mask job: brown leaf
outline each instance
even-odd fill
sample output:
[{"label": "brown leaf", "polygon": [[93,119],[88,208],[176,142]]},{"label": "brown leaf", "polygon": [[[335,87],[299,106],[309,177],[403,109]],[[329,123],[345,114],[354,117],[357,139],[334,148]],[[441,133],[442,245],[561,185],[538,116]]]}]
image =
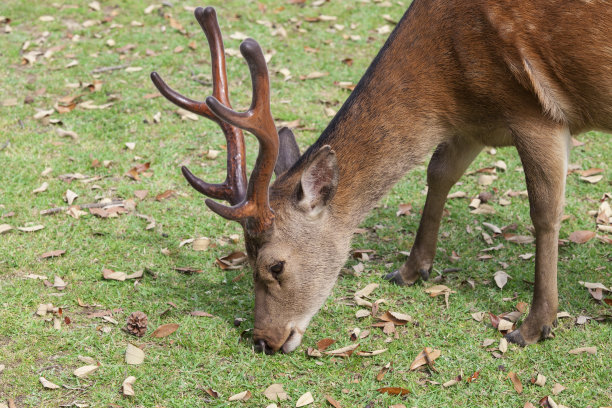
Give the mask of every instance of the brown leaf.
[{"label": "brown leaf", "polygon": [[511,381],[513,385],[514,388],[518,394],[521,394],[523,390],[523,387],[518,376],[515,372],[509,372],[508,377]]},{"label": "brown leaf", "polygon": [[332,407],[337,408],[341,408],[341,405],[335,400],[331,397],[327,395],[325,395],[325,397],[328,402]]},{"label": "brown leaf", "polygon": [[356,348],[359,347],[359,343],[358,343],[330,351],[325,351],[325,354],[338,356],[343,357],[350,357]]},{"label": "brown leaf", "polygon": [[382,315],[377,318],[381,320],[387,322],[391,322],[395,325],[399,326],[401,325],[405,325],[409,322],[413,322],[413,318],[409,315],[397,312],[387,311]]},{"label": "brown leaf", "polygon": [[475,382],[478,378],[480,373],[479,371],[475,371],[470,377],[468,377],[466,381],[469,383]]},{"label": "brown leaf", "polygon": [[55,384],[48,380],[43,377],[39,377],[39,380],[43,387],[49,389],[58,389],[61,387],[56,384]]},{"label": "brown leaf", "polygon": [[433,349],[427,346],[415,359],[410,366],[410,370],[414,370],[418,368],[427,364],[428,366],[432,367],[433,361],[441,355],[441,351],[437,349]]},{"label": "brown leaf", "polygon": [[579,230],[581,231],[575,231],[571,233],[568,239],[572,242],[576,243],[577,244],[582,244],[587,242],[593,238],[595,237],[596,233],[593,231]]},{"label": "brown leaf", "polygon": [[509,233],[504,233],[503,236],[507,241],[518,244],[529,244],[534,242],[535,240],[536,239],[532,236],[517,235]]},{"label": "brown leaf", "polygon": [[223,270],[240,269],[245,262],[247,261],[247,257],[245,253],[241,251],[235,251],[227,255],[216,260],[217,265]]},{"label": "brown leaf", "polygon": [[228,401],[246,401],[251,398],[252,395],[250,391],[247,390],[233,395],[229,397]]},{"label": "brown leaf", "polygon": [[47,252],[46,252],[39,256],[40,259],[45,259],[54,257],[58,257],[62,255],[67,251],[65,250],[55,250]]},{"label": "brown leaf", "polygon": [[274,383],[276,384],[272,384],[266,388],[263,393],[267,398],[273,401],[284,401],[288,399],[288,396],[284,389],[282,384]]},{"label": "brown leaf", "polygon": [[334,339],[329,338],[325,338],[320,340],[319,340],[316,345],[318,350],[320,351],[324,351],[325,350],[330,346],[336,342]]},{"label": "brown leaf", "polygon": [[376,376],[376,380],[378,381],[382,381],[386,373],[391,369],[392,363],[390,362],[384,366],[382,367]]},{"label": "brown leaf", "polygon": [[136,376],[129,376],[123,381],[122,386],[122,392],[124,396],[134,396],[135,394],[133,388],[133,386],[136,380]]},{"label": "brown leaf", "polygon": [[219,398],[219,393],[211,388],[207,388],[206,390],[205,388],[205,392],[209,395],[214,398]]},{"label": "brown leaf", "polygon": [[295,406],[298,407],[302,407],[313,403],[314,399],[311,393],[312,392],[306,392],[306,393],[299,397],[297,401]]},{"label": "brown leaf", "polygon": [[196,311],[189,312],[191,316],[202,317],[214,317],[213,315],[207,312],[203,311],[196,310]]},{"label": "brown leaf", "polygon": [[152,337],[161,338],[166,337],[175,332],[179,327],[179,325],[174,323],[168,323],[170,324],[165,324],[158,327],[151,335]]},{"label": "brown leaf", "polygon": [[140,179],[139,174],[142,173],[150,168],[150,162],[148,162],[143,164],[139,164],[131,169],[125,174],[129,177],[135,180],[135,181],[139,181]]},{"label": "brown leaf", "polygon": [[544,396],[539,402],[540,406],[544,407],[545,408],[557,408],[558,406],[555,402],[550,396]]},{"label": "brown leaf", "polygon": [[396,216],[409,215],[407,216],[411,215],[412,205],[408,203],[402,203],[404,204],[399,204],[397,212],[396,211]]},{"label": "brown leaf", "polygon": [[148,190],[135,190],[134,192],[134,196],[139,199],[142,200],[148,195]]},{"label": "brown leaf", "polygon": [[104,268],[102,272],[103,272],[103,278],[108,280],[112,280],[123,281],[127,278],[127,274],[124,272],[118,272],[108,269]]},{"label": "brown leaf", "polygon": [[593,354],[593,355],[597,354],[597,348],[593,346],[589,347],[582,347],[573,349],[568,352],[571,354],[579,354],[584,353]]},{"label": "brown leaf", "polygon": [[508,278],[511,278],[510,274],[509,276],[505,271],[499,271],[495,272],[494,277],[494,279],[498,287],[501,289],[506,285]]},{"label": "brown leaf", "polygon": [[162,193],[158,194],[155,198],[156,201],[160,201],[165,200],[173,196],[176,192],[175,190],[167,190]]},{"label": "brown leaf", "polygon": [[552,389],[552,391],[554,395],[557,395],[567,388],[558,383],[555,383]]},{"label": "brown leaf", "polygon": [[399,387],[383,387],[376,390],[380,393],[386,393],[392,395],[406,395],[410,393],[410,391],[406,389]]}]

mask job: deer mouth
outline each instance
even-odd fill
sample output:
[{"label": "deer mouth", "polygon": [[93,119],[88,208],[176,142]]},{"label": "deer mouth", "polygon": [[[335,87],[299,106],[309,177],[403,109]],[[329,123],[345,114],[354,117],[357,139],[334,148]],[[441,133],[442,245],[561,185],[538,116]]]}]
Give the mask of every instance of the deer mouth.
[{"label": "deer mouth", "polygon": [[290,333],[289,336],[281,348],[281,351],[286,354],[291,352],[295,350],[301,343],[302,339],[302,333],[295,328],[293,328]]},{"label": "deer mouth", "polygon": [[287,328],[284,336],[279,336],[281,340],[273,340],[270,335],[266,336],[262,331],[255,329],[254,334],[254,347],[257,352],[262,352],[268,355],[271,355],[278,351],[285,353],[289,353],[295,350],[301,343],[303,335],[303,331],[295,327]]}]

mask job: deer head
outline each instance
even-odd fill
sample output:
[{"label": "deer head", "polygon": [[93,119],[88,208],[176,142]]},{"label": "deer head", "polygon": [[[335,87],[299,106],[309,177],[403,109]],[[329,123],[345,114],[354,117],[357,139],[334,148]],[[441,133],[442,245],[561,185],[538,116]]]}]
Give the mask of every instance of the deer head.
[{"label": "deer head", "polygon": [[[262,50],[256,41],[247,38],[239,48],[248,64],[252,80],[253,95],[250,109],[244,113],[231,110],[228,94],[223,44],[214,8],[195,9],[195,16],[207,36],[211,52],[213,73],[213,96],[206,98],[204,103],[186,98],[167,86],[157,73],[151,73],[152,81],[163,95],[178,106],[215,121],[221,128],[227,140],[227,179],[221,184],[209,184],[194,176],[186,167],[182,168],[183,175],[196,190],[209,197],[229,201],[230,207],[209,199],[205,202],[211,210],[225,218],[239,222],[243,226],[246,248],[253,273],[255,291],[254,338],[256,349],[269,353],[280,350],[290,352],[300,344],[304,331],[331,291],[348,252],[351,234],[337,227],[331,203],[338,185],[339,173],[334,151],[328,146],[312,149],[301,158],[293,133],[288,128],[276,129],[270,109],[270,89],[268,71]],[[246,180],[244,142],[241,128],[251,133],[259,140],[259,153],[248,184]],[[270,186],[273,171],[276,175],[276,181]]]}]

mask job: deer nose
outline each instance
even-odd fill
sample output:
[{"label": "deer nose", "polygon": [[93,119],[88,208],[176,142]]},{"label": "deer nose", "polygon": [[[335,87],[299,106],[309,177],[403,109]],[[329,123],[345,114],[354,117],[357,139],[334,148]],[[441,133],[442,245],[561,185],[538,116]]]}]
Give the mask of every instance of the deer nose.
[{"label": "deer nose", "polygon": [[274,350],[270,347],[269,347],[264,339],[260,339],[255,341],[255,351],[258,352],[263,352],[267,355],[271,355],[274,354]]}]

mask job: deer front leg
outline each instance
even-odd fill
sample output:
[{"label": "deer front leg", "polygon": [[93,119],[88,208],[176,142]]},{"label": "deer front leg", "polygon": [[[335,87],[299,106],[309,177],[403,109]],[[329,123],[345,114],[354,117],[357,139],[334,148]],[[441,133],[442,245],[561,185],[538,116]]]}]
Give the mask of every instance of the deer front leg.
[{"label": "deer front leg", "polygon": [[515,143],[524,167],[530,205],[530,215],[535,229],[536,245],[534,294],[529,314],[519,329],[506,335],[507,340],[523,346],[534,343],[543,338],[548,337],[557,312],[558,304],[557,279],[558,238],[563,209],[564,193],[570,142],[569,129],[557,124],[537,126],[532,122],[531,127],[516,134]]},{"label": "deer front leg", "polygon": [[415,240],[408,259],[400,269],[385,276],[384,279],[400,285],[413,285],[420,277],[427,280],[431,271],[436,250],[438,232],[444,207],[448,193],[483,147],[480,143],[472,140],[455,137],[450,141],[440,144],[434,153],[428,166],[427,174],[428,190],[425,206]]}]

